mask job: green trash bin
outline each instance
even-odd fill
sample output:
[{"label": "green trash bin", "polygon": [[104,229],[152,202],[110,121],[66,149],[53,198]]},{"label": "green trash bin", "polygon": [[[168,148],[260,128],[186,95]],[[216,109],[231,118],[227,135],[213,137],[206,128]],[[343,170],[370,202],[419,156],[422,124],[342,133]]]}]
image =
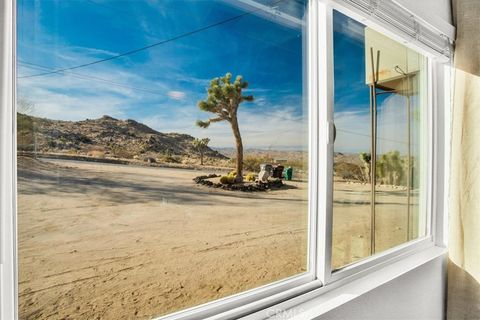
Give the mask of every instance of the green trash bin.
[{"label": "green trash bin", "polygon": [[288,181],[292,180],[293,176],[293,168],[291,167],[287,167],[284,172],[285,180],[289,180]]}]

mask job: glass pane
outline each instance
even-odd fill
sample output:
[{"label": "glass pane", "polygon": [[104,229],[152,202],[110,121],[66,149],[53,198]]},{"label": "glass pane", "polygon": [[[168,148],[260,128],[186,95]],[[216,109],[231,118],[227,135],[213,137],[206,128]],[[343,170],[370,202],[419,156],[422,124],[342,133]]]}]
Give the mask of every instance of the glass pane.
[{"label": "glass pane", "polygon": [[343,266],[426,234],[425,197],[425,169],[427,161],[426,126],[426,57],[340,13],[334,12],[335,105],[334,114],[337,136],[335,141],[333,223],[333,268],[337,269]]},{"label": "glass pane", "polygon": [[110,0],[68,1],[37,1],[18,1],[18,242],[20,319],[147,319],[194,306],[308,272],[308,113],[304,47],[306,2],[185,0],[173,1],[130,1]]}]

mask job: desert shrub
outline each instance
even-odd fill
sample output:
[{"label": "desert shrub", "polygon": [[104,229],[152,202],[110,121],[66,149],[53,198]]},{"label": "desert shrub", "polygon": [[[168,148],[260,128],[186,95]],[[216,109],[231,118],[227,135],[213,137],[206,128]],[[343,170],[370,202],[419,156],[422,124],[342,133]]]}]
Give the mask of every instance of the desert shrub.
[{"label": "desert shrub", "polygon": [[162,160],[160,161],[167,163],[178,163],[182,162],[176,157],[172,155],[165,155],[159,159]]},{"label": "desert shrub", "polygon": [[285,168],[286,167],[291,167],[296,170],[307,170],[308,168],[308,158],[307,156],[296,159],[289,159],[283,164]]},{"label": "desert shrub", "polygon": [[245,178],[246,181],[250,182],[254,182],[255,180],[255,174],[253,173],[248,173]]},{"label": "desert shrub", "polygon": [[245,156],[243,161],[244,165],[244,169],[249,171],[258,172],[260,171],[260,165],[264,163],[273,163],[274,159],[270,157],[262,156],[258,156],[248,155],[246,156]]},{"label": "desert shrub", "polygon": [[227,176],[232,178],[236,178],[237,174],[237,172],[236,171],[233,171],[229,172]]},{"label": "desert shrub", "polygon": [[235,177],[229,176],[222,176],[220,179],[220,183],[225,184],[233,184],[235,181]]},{"label": "desert shrub", "polygon": [[134,157],[135,153],[131,151],[126,147],[119,146],[117,145],[113,145],[115,146],[111,146],[111,153],[116,157],[126,159],[131,159]]},{"label": "desert shrub", "polygon": [[366,182],[365,180],[365,176],[363,172],[361,167],[359,165],[347,162],[338,162],[334,164],[334,171],[335,175],[340,177],[345,180],[357,180],[362,182]]}]

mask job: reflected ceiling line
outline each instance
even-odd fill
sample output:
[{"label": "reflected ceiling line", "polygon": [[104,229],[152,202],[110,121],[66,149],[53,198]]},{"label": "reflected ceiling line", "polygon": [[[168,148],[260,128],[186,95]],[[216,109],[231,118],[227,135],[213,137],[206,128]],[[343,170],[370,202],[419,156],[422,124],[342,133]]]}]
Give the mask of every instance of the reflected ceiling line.
[{"label": "reflected ceiling line", "polygon": [[[142,47],[135,49],[119,54],[106,58],[93,61],[75,66],[71,67],[63,68],[53,71],[19,77],[17,78],[27,78],[38,77],[66,71],[72,70],[89,66],[113,60],[122,57],[134,54],[143,51],[171,42],[208,30],[215,27],[237,20],[244,17],[255,13],[264,9],[257,8],[257,9],[243,13],[239,15],[228,18],[185,33]],[[271,5],[273,6],[287,0],[278,0]]]},{"label": "reflected ceiling line", "polygon": [[[258,9],[256,13],[266,13],[268,18],[274,17],[275,21],[283,20],[287,26],[292,26],[296,28],[300,27],[301,29],[305,24],[303,20],[296,17],[290,15],[278,9],[278,7],[273,7],[278,3],[274,3],[270,6],[259,3],[258,0],[237,0],[235,1],[223,0],[223,2],[242,8],[248,7]],[[298,1],[293,1],[298,3],[303,5],[304,4]]]}]

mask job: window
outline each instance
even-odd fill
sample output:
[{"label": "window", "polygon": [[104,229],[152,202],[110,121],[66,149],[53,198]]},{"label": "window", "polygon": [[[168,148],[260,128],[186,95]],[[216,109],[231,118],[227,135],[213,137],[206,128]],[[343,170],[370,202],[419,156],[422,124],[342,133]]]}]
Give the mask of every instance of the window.
[{"label": "window", "polygon": [[[309,179],[308,107],[304,52],[306,7],[304,2],[266,1],[137,1],[21,1],[18,8],[18,90],[17,113],[19,318],[151,318],[191,307],[299,275],[313,279],[308,263]],[[238,164],[243,155],[243,178]]]},{"label": "window", "polygon": [[441,220],[436,216],[444,198],[442,149],[445,141],[441,118],[444,111],[443,63],[449,60],[449,40],[389,0],[371,4],[361,0],[236,0],[126,1],[122,0],[44,1],[26,0],[6,3],[6,25],[15,26],[1,47],[0,171],[1,251],[2,314],[6,319],[120,318],[205,319],[212,316],[229,320],[263,311],[269,317],[286,306],[306,300],[420,250],[435,247],[441,237]]},{"label": "window", "polygon": [[421,54],[334,10],[333,22],[334,40],[334,62],[335,96],[334,119],[336,130],[336,138],[334,146],[333,247],[332,267],[337,269],[363,258],[426,235],[426,169],[428,165],[427,118],[428,105],[427,96],[427,59]]}]

